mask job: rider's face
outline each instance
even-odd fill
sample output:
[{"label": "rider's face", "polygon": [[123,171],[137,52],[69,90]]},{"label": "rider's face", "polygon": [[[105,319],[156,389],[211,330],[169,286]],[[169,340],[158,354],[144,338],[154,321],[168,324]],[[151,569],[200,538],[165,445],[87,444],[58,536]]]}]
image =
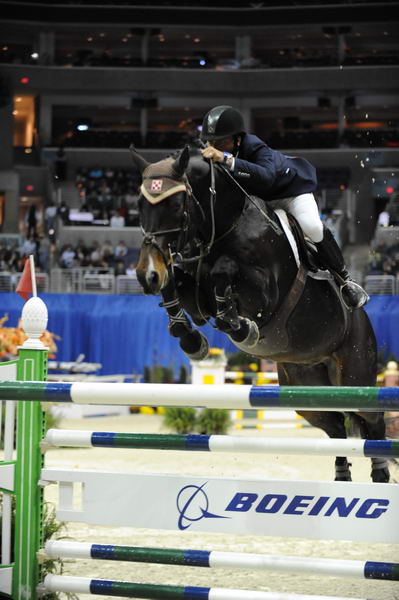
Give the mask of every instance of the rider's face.
[{"label": "rider's face", "polygon": [[209,142],[209,144],[218,150],[225,152],[229,152],[232,153],[234,149],[234,137],[232,136],[228,136],[228,137],[217,140],[213,140]]}]

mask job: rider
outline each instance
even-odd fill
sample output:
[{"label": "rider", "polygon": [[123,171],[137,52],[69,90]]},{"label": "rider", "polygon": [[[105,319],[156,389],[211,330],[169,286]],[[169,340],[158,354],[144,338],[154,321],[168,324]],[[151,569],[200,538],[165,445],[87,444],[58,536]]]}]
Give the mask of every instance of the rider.
[{"label": "rider", "polygon": [[265,201],[271,202],[272,208],[283,208],[296,218],[305,234],[316,246],[323,265],[337,275],[343,285],[342,291],[347,305],[357,309],[367,302],[368,296],[360,286],[350,279],[341,251],[331,231],[322,224],[314,195],[317,184],[316,168],[304,158],[288,156],[271,148],[259,138],[246,132],[242,115],[237,109],[226,105],[213,107],[205,116],[202,127],[201,138],[209,144],[201,151],[204,158],[224,164],[243,187],[247,193],[261,197]]}]

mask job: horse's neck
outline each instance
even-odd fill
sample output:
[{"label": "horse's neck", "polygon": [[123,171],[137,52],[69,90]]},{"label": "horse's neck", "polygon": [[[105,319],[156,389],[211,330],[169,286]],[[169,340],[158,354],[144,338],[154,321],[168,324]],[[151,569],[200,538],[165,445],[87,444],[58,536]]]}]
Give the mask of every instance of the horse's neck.
[{"label": "horse's neck", "polygon": [[209,165],[206,164],[207,168],[203,170],[201,177],[193,177],[189,179],[192,186],[195,197],[201,206],[206,218],[204,223],[199,226],[201,233],[206,235],[210,233],[212,226],[213,218],[215,223],[216,235],[219,236],[229,230],[243,210],[245,199],[244,194],[227,179],[226,175],[215,169],[215,195],[212,194],[211,187],[211,177]]}]

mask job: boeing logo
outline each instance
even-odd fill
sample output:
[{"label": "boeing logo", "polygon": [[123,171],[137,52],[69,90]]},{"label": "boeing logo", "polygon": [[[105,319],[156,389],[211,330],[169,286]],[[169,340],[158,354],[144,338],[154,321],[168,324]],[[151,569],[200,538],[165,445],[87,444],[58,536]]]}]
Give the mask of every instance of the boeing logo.
[{"label": "boeing logo", "polygon": [[[382,498],[361,498],[355,497],[351,498],[328,496],[296,495],[290,497],[286,494],[270,493],[263,496],[255,493],[243,492],[237,492],[228,503],[224,511],[228,513],[246,513],[253,511],[259,514],[280,515],[337,517],[344,518],[350,517],[358,519],[377,519],[388,510],[390,500]],[[234,515],[215,514],[209,511],[209,499],[204,489],[206,482],[201,486],[188,485],[181,489],[177,497],[177,509],[179,514],[178,525],[180,531],[188,528],[194,523],[206,518],[230,518]]]},{"label": "boeing logo", "polygon": [[178,494],[176,502],[178,511],[179,513],[178,526],[180,530],[188,529],[192,523],[203,519],[204,518],[231,518],[220,515],[213,514],[208,511],[209,503],[208,497],[203,489],[206,485],[206,481],[202,486],[189,485],[182,488]]},{"label": "boeing logo", "polygon": [[389,499],[370,498],[368,499],[353,498],[349,500],[342,497],[295,495],[290,499],[286,494],[267,494],[260,498],[258,494],[252,493],[236,493],[226,508],[225,511],[242,512],[247,512],[253,509],[258,513],[269,514],[275,514],[281,512],[282,514],[293,515],[323,516],[328,517],[336,515],[345,518],[352,514],[357,518],[375,519],[381,516],[386,511],[389,504]]}]

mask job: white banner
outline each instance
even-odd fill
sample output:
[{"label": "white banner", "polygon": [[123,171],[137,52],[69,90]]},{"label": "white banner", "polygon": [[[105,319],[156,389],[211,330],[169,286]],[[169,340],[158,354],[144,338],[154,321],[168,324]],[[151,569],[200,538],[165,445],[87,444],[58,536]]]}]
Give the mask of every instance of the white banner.
[{"label": "white banner", "polygon": [[[125,526],[160,529],[307,538],[399,543],[399,486],[392,484],[332,482],[229,479],[208,477],[104,472],[48,468],[43,470],[41,479],[60,483],[57,517],[61,520],[108,526]],[[82,482],[82,498],[73,498],[73,482]],[[79,499],[81,506],[73,505]]]}]

